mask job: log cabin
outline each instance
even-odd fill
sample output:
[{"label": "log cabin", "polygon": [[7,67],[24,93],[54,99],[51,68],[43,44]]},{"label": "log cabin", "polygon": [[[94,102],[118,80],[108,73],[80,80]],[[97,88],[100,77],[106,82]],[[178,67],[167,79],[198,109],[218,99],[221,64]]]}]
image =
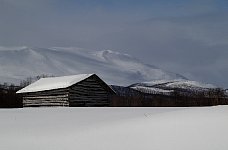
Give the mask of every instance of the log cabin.
[{"label": "log cabin", "polygon": [[23,99],[23,107],[31,107],[52,106],[64,106],[68,107],[87,106],[109,106],[110,104],[109,100],[109,96],[115,94],[115,91],[101,79],[95,74],[81,74],[77,75],[57,77],[42,78],[39,80],[16,92],[22,95]]}]

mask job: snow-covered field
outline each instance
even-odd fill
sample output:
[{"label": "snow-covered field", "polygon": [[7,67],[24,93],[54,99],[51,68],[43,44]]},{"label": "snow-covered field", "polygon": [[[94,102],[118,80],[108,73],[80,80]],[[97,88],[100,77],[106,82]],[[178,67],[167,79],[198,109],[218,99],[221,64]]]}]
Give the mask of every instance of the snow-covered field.
[{"label": "snow-covered field", "polygon": [[34,108],[12,109],[0,109],[0,149],[3,150],[86,150],[228,150],[228,106],[216,106],[214,107],[182,108]]}]

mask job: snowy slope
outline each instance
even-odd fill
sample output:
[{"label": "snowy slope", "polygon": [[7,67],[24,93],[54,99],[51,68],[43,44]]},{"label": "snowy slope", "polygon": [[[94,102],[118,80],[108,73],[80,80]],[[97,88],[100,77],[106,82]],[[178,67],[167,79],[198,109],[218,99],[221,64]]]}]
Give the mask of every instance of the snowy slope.
[{"label": "snowy slope", "polygon": [[59,47],[47,48],[38,48],[20,47],[16,47],[8,48],[0,47],[0,82],[11,82],[18,83],[20,80],[30,76],[35,76],[43,74],[53,75],[57,76],[68,75],[93,73],[97,74],[110,84],[128,85],[133,83],[164,79],[168,80],[173,79],[183,79],[184,77],[180,75],[166,71],[160,69],[151,65],[145,64],[139,60],[129,55],[116,52],[110,50],[96,51],[88,50],[77,48],[63,48]]},{"label": "snowy slope", "polygon": [[182,79],[176,79],[174,80],[154,80],[149,82],[137,83],[130,86],[132,88],[145,93],[164,93],[162,94],[167,93],[167,94],[173,92],[174,89],[182,89],[190,91],[207,91],[207,90],[216,88],[217,87],[211,84],[208,84],[195,81],[188,80]]},{"label": "snowy slope", "polygon": [[150,87],[155,86],[159,86],[157,85],[173,88],[215,88],[217,87],[211,84],[208,84],[200,82],[188,80],[182,79],[176,79],[174,80],[155,80],[147,82],[140,83],[134,84],[137,85],[141,85]]},{"label": "snowy slope", "polygon": [[154,94],[158,94],[169,95],[174,91],[172,90],[166,90],[159,88],[152,87],[138,86],[135,86],[131,87],[131,88],[141,92],[143,93]]},{"label": "snowy slope", "polygon": [[0,149],[3,150],[228,150],[228,144],[227,140],[228,130],[228,106],[215,106],[216,107],[182,108],[132,108],[52,108],[4,109],[0,109]]}]

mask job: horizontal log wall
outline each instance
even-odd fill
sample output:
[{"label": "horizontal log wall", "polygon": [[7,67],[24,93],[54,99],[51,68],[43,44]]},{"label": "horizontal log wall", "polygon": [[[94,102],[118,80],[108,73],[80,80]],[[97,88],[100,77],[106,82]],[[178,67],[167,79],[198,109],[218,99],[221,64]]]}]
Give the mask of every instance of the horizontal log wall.
[{"label": "horizontal log wall", "polygon": [[100,81],[93,78],[89,78],[75,85],[70,88],[69,96],[69,100],[70,106],[109,106],[109,100],[108,95],[109,93],[101,86],[103,85],[98,82]]},{"label": "horizontal log wall", "polygon": [[28,107],[51,106],[69,106],[69,103],[68,98],[69,94],[68,89],[55,89],[57,90],[52,90],[39,92],[35,92],[26,94],[23,96],[23,107]]},{"label": "horizontal log wall", "polygon": [[36,92],[27,93],[24,95],[29,96],[55,96],[64,94],[68,94],[69,92],[69,90],[65,88],[63,89],[57,89],[44,91]]}]

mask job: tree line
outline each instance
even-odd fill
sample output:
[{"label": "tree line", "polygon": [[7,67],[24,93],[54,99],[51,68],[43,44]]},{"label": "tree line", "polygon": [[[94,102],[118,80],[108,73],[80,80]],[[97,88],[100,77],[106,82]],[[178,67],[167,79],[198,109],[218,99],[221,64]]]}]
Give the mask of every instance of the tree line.
[{"label": "tree line", "polygon": [[[115,95],[110,96],[110,106],[200,106],[223,105],[228,105],[228,97],[225,90],[221,88],[217,88],[205,90],[200,91],[194,90],[189,91],[184,89],[173,89],[174,92],[170,95],[162,94],[150,94],[137,91],[127,87],[115,86],[111,87],[116,91]],[[0,108],[18,108],[23,107],[22,100],[22,94],[16,94],[17,91],[36,81],[40,79],[40,78],[53,77],[53,75],[42,74],[37,76],[31,77],[21,80],[19,85],[8,83],[0,83]]]},{"label": "tree line", "polygon": [[41,78],[51,77],[55,77],[53,75],[41,74],[43,75],[38,75],[33,77],[29,77],[25,79],[20,81],[19,85],[16,85],[12,83],[3,82],[5,83],[0,83],[0,108],[18,108],[23,107],[22,100],[22,95],[18,94],[16,94],[17,91],[21,89],[38,80]]}]

